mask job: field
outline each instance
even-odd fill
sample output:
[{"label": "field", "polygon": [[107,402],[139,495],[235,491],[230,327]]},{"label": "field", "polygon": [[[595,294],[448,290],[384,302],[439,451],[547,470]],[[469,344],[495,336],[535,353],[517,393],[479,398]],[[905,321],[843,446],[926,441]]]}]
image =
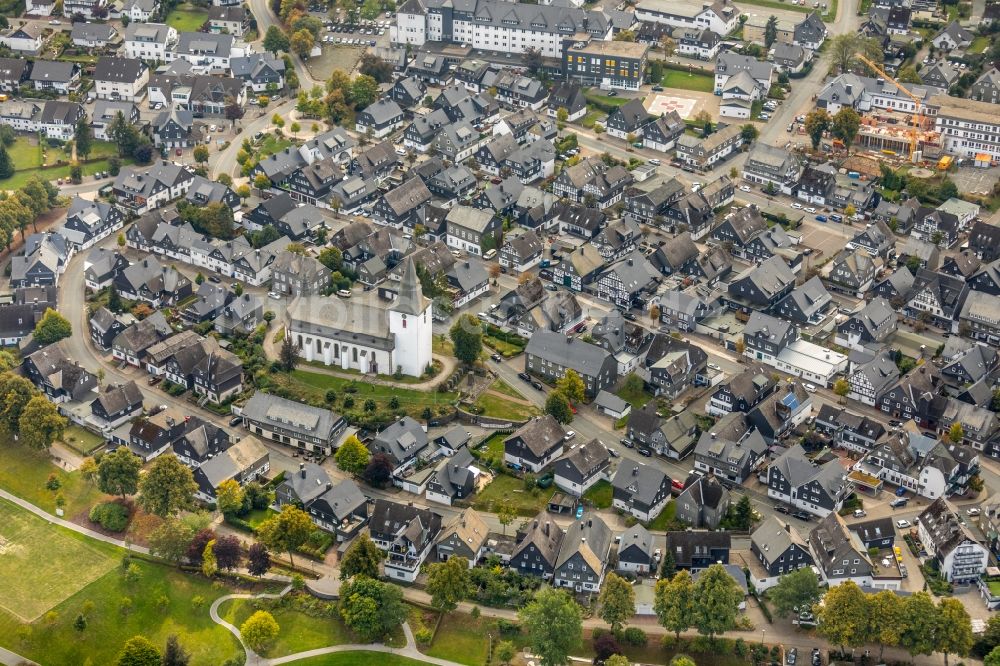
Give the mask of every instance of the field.
[{"label": "field", "polygon": [[304,62],[306,67],[314,79],[325,81],[329,79],[333,71],[338,69],[350,73],[356,66],[365,48],[361,46],[348,46],[323,44],[322,53],[319,57],[310,58]]},{"label": "field", "polygon": [[534,516],[545,507],[555,490],[554,486],[547,489],[536,488],[537,496],[529,491],[524,490],[524,482],[520,479],[508,475],[500,474],[478,494],[473,507],[481,511],[494,511],[494,504],[500,500],[505,498],[510,501],[518,515],[529,517]]},{"label": "field", "polygon": [[77,425],[71,425],[66,429],[63,441],[67,446],[83,455],[89,455],[94,451],[102,446],[106,442],[103,438]]},{"label": "field", "polygon": [[208,18],[208,12],[188,4],[178,5],[178,6],[169,13],[166,19],[166,24],[173,27],[179,32],[195,32],[199,30]]},{"label": "field", "polygon": [[422,666],[428,663],[393,654],[367,651],[353,651],[349,652],[336,653],[294,661],[295,666],[370,666],[375,663],[381,666]]},{"label": "field", "polygon": [[0,608],[25,621],[33,621],[50,609],[106,573],[115,566],[117,559],[110,548],[102,548],[80,536],[52,525],[43,519],[4,500],[0,500],[0,580],[4,580],[4,594],[0,596]]},{"label": "field", "polygon": [[101,500],[104,496],[94,485],[82,478],[79,472],[66,472],[52,463],[46,454],[27,449],[4,438],[0,443],[5,452],[4,464],[0,466],[0,486],[9,492],[38,506],[47,511],[54,513],[56,493],[46,487],[50,473],[54,475],[59,485],[58,492],[62,494],[66,502],[65,510],[68,518],[89,511],[91,506]]},{"label": "field", "polygon": [[969,53],[983,53],[990,44],[990,36],[980,35],[975,37],[968,49]]},{"label": "field", "polygon": [[631,405],[633,409],[640,409],[654,397],[641,386],[638,390],[624,386],[615,394]]},{"label": "field", "polygon": [[[290,605],[267,603],[263,607],[273,615],[281,630],[274,645],[266,654],[271,657],[284,656],[323,647],[354,642],[354,637],[339,618],[314,616],[296,609]],[[219,610],[220,617],[239,627],[256,609],[254,601],[246,599],[236,599],[223,603]]]},{"label": "field", "polygon": [[672,70],[666,70],[660,84],[666,88],[689,90],[699,92],[711,93],[714,89],[714,77],[699,73],[691,73]]},{"label": "field", "polygon": [[421,651],[429,656],[472,666],[479,666],[487,662],[489,647],[489,633],[493,636],[494,646],[501,639],[495,621],[487,618],[473,619],[470,615],[461,613],[450,613],[443,617],[431,645],[427,647],[421,647]]},{"label": "field", "polygon": [[657,516],[647,525],[647,529],[654,531],[663,531],[667,530],[671,523],[675,522],[676,510],[676,504],[674,500],[670,500],[658,516]]},{"label": "field", "polygon": [[611,507],[613,496],[613,488],[610,482],[602,479],[584,493],[583,498],[590,501],[597,509],[606,509]]},{"label": "field", "polygon": [[[70,176],[71,166],[66,165],[43,169],[39,168],[29,169],[16,172],[11,178],[0,181],[0,189],[16,190],[22,187],[33,175],[37,174],[46,180],[53,181],[59,178],[66,178]],[[82,174],[84,178],[92,176],[99,171],[107,171],[110,167],[107,159],[101,159],[81,164]],[[130,164],[133,160],[129,159],[122,159],[122,165]]]},{"label": "field", "polygon": [[27,136],[18,136],[15,141],[7,150],[16,170],[33,169],[41,166],[42,162],[42,153],[41,146],[36,142],[31,142]]}]

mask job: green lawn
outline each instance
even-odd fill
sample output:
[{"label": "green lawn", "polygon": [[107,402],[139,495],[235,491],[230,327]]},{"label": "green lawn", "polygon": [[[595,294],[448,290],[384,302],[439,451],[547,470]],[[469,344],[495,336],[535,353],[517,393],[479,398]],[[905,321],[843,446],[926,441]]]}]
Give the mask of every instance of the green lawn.
[{"label": "green lawn", "polygon": [[[265,602],[260,606],[272,614],[281,629],[273,647],[267,652],[267,656],[272,657],[284,656],[322,647],[355,642],[355,638],[339,618],[320,614],[307,614],[295,608],[293,599],[281,604]],[[238,627],[259,608],[255,601],[246,599],[235,599],[224,603],[218,611],[221,617]]]},{"label": "green lawn", "polygon": [[[71,167],[66,165],[47,168],[34,168],[16,172],[10,179],[0,180],[0,189],[15,190],[21,188],[33,175],[37,174],[46,180],[53,181],[59,178],[69,178]],[[83,177],[88,177],[99,171],[106,171],[110,168],[107,159],[101,159],[81,165]],[[123,165],[132,163],[131,158],[121,160]]]},{"label": "green lawn", "polygon": [[524,348],[509,343],[496,337],[485,335],[483,338],[483,344],[505,357],[508,358],[515,356],[523,352]]},{"label": "green lawn", "polygon": [[34,144],[25,136],[18,136],[13,144],[7,148],[8,153],[12,160],[16,170],[31,169],[41,166],[42,162],[42,152],[41,147],[35,140]]},{"label": "green lawn", "polygon": [[508,475],[500,474],[478,494],[473,507],[481,511],[494,511],[494,504],[504,498],[508,499],[514,507],[518,515],[529,517],[534,516],[545,507],[555,490],[554,486],[547,489],[536,489],[537,495],[524,489],[524,482],[520,479]]},{"label": "green lawn", "polygon": [[4,593],[0,596],[0,608],[24,621],[33,621],[53,607],[114,568],[117,561],[113,549],[52,524],[30,512],[4,500],[0,500],[0,580],[3,580]]},{"label": "green lawn", "polygon": [[596,508],[601,509],[611,508],[613,496],[613,486],[608,480],[600,480],[583,494],[583,498],[590,501]]},{"label": "green lawn", "polygon": [[696,72],[691,73],[672,70],[666,70],[660,84],[666,88],[680,89],[700,92],[711,93],[714,89],[714,78],[708,75]]},{"label": "green lawn", "polygon": [[365,651],[348,652],[336,653],[294,661],[295,666],[371,666],[375,663],[379,666],[422,666],[428,663],[388,653]]},{"label": "green lawn", "polygon": [[592,91],[588,90],[585,94],[586,99],[590,102],[602,103],[606,105],[615,106],[622,106],[631,100],[625,97],[603,95],[596,89]]},{"label": "green lawn", "polygon": [[66,429],[63,441],[66,445],[82,455],[89,455],[105,444],[105,439],[77,425],[71,425]]},{"label": "green lawn", "polygon": [[279,152],[293,145],[292,140],[285,138],[280,138],[272,134],[268,134],[262,139],[258,149],[257,156],[258,160]]},{"label": "green lawn", "polygon": [[208,18],[208,12],[202,9],[193,6],[189,4],[179,5],[170,12],[166,19],[166,24],[173,27],[179,32],[195,32],[199,30]]},{"label": "green lawn", "polygon": [[[435,371],[433,375],[423,376],[402,375],[398,378],[391,375],[380,374],[376,376],[382,380],[396,382],[403,384],[412,384],[421,383],[438,375],[442,369],[442,363],[436,359],[431,361]],[[359,370],[351,368],[346,369],[340,368],[333,368],[338,372],[351,375],[356,375],[358,380],[365,381],[367,377],[371,377],[373,375],[361,373]],[[332,366],[327,366],[322,361],[314,360],[310,361],[300,358],[299,365],[310,366],[321,369],[328,369]],[[279,343],[284,337],[284,328],[281,328],[275,336],[275,343]]]},{"label": "green lawn", "polygon": [[429,656],[472,666],[480,666],[487,663],[489,644],[488,633],[493,635],[494,644],[500,640],[495,621],[482,617],[475,619],[464,613],[450,613],[443,617],[431,645],[427,647],[422,647],[421,651]]},{"label": "green lawn", "polygon": [[644,387],[638,390],[631,390],[624,386],[615,394],[630,404],[633,409],[640,409],[653,398],[652,394],[646,391]]},{"label": "green lawn", "polygon": [[475,449],[479,451],[480,458],[483,462],[494,467],[501,467],[503,464],[504,448],[504,439],[509,436],[509,433],[503,432],[498,432],[491,435]]},{"label": "green lawn", "polygon": [[62,494],[66,502],[66,517],[71,518],[82,513],[86,514],[93,505],[105,497],[93,484],[81,478],[79,472],[68,473],[52,463],[46,453],[35,452],[5,438],[0,441],[0,447],[5,451],[4,464],[0,466],[0,487],[15,495],[24,499],[47,511],[54,513],[56,493],[46,487],[49,476],[54,475],[59,484],[58,492]]},{"label": "green lawn", "polygon": [[517,399],[524,399],[524,396],[513,387],[503,380],[498,378],[490,387],[492,390]]},{"label": "green lawn", "polygon": [[512,401],[500,396],[484,393],[476,400],[475,405],[483,410],[482,415],[498,418],[508,418],[514,421],[524,421],[540,413],[539,409],[533,405],[527,405]]},{"label": "green lawn", "polygon": [[579,119],[579,124],[586,128],[591,129],[594,127],[595,123],[601,120],[606,114],[598,110],[588,110],[588,111],[583,118]]},{"label": "green lawn", "polygon": [[676,510],[676,504],[674,500],[670,500],[661,513],[648,524],[647,529],[654,531],[663,531],[667,530],[671,523],[675,522]]},{"label": "green lawn", "polygon": [[988,36],[981,35],[974,38],[968,50],[971,53],[983,53],[990,44],[990,37]]},{"label": "green lawn", "polygon": [[[291,373],[293,379],[306,386],[325,391],[331,389],[345,395],[344,388],[353,385],[357,388],[357,392],[353,394],[356,399],[365,399],[370,397],[379,400],[388,400],[395,396],[402,403],[451,402],[457,395],[453,393],[430,393],[423,391],[392,386],[365,383],[364,378],[359,376],[358,380],[344,378],[302,370],[296,370]],[[436,395],[440,399],[433,399]]]}]

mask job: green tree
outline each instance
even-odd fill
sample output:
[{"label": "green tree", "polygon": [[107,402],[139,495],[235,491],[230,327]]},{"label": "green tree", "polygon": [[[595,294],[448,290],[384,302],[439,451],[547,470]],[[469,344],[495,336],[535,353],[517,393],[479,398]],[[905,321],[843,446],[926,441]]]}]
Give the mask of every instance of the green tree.
[{"label": "green tree", "polygon": [[155,647],[149,640],[142,636],[137,635],[129,639],[124,645],[117,658],[116,666],[161,666],[161,657],[158,651]]},{"label": "green tree", "polygon": [[748,123],[741,126],[741,137],[744,144],[750,144],[759,137],[759,131],[753,123]]},{"label": "green tree", "polygon": [[938,649],[937,633],[941,623],[941,614],[930,595],[926,592],[919,592],[904,599],[902,605],[902,629],[899,640],[899,646],[905,649],[912,655],[929,655]]},{"label": "green tree", "polygon": [[850,386],[849,382],[842,378],[837,380],[836,380],[833,386],[833,390],[835,394],[841,397],[846,397],[850,390]]},{"label": "green tree", "polygon": [[378,16],[381,10],[381,6],[378,0],[365,0],[360,10],[360,17],[366,20],[373,20]]},{"label": "green tree", "polygon": [[173,518],[165,521],[152,532],[149,537],[150,551],[154,554],[172,563],[177,563],[186,557],[187,550],[195,534],[194,528],[180,519]]},{"label": "green tree", "polygon": [[0,144],[0,180],[4,180],[13,176],[15,171],[15,166],[8,153],[6,146]]},{"label": "green tree", "polygon": [[207,163],[209,158],[209,151],[207,146],[203,145],[198,145],[193,149],[192,154],[196,162],[201,163]]},{"label": "green tree", "polygon": [[244,490],[235,479],[227,479],[219,484],[216,489],[216,505],[218,510],[225,515],[234,514],[242,509],[244,502]]},{"label": "green tree", "polygon": [[502,526],[504,536],[505,535],[507,526],[511,524],[517,516],[516,509],[508,497],[501,497],[494,506],[498,521]]},{"label": "green tree", "polygon": [[912,64],[901,68],[896,76],[897,80],[901,83],[911,83],[920,85],[923,83],[916,69]]},{"label": "green tree", "polygon": [[161,666],[187,666],[190,662],[190,653],[181,645],[177,636],[172,634],[166,640],[165,648],[163,653]]},{"label": "green tree", "polygon": [[293,505],[285,504],[278,515],[266,519],[258,528],[258,537],[270,550],[278,550],[287,552],[290,561],[294,566],[293,552],[306,542],[314,529],[313,523],[307,513]]},{"label": "green tree", "polygon": [[948,433],[949,439],[954,443],[959,444],[963,442],[965,437],[964,430],[962,423],[956,420],[950,427]]},{"label": "green tree", "polygon": [[573,420],[573,415],[570,402],[562,392],[558,391],[551,391],[548,396],[545,403],[545,413],[552,415],[559,423],[568,424]]},{"label": "green tree", "polygon": [[20,417],[29,401],[36,395],[37,391],[30,381],[26,378],[8,371],[0,374],[0,425],[8,435],[17,433],[20,426]]},{"label": "green tree", "polygon": [[845,582],[830,589],[825,596],[823,605],[819,609],[817,614],[819,621],[818,632],[832,643],[840,646],[842,653],[846,646],[855,647],[866,643],[868,635],[868,609],[866,596],[854,582]]},{"label": "green tree", "polygon": [[943,653],[945,658],[945,666],[948,665],[949,655],[954,654],[961,657],[968,656],[973,644],[973,636],[970,616],[961,602],[954,598],[943,598],[938,603],[939,626],[935,633],[936,651]]},{"label": "green tree", "polygon": [[828,51],[833,68],[842,73],[848,72],[854,64],[856,59],[856,55],[860,50],[860,36],[856,33],[846,33],[833,37],[829,42],[830,46]]},{"label": "green tree", "polygon": [[363,472],[369,461],[370,457],[370,453],[368,449],[355,435],[351,435],[345,440],[337,450],[334,457],[338,468],[350,474],[357,476]]},{"label": "green tree", "polygon": [[302,58],[308,57],[315,44],[315,37],[310,30],[304,28],[292,34],[290,41],[290,50]]},{"label": "green tree", "polygon": [[110,495],[118,495],[124,499],[127,495],[133,495],[137,492],[142,464],[141,458],[133,453],[126,446],[122,446],[102,456],[97,467],[97,474],[98,488],[103,492]]},{"label": "green tree", "polygon": [[599,596],[600,612],[600,618],[610,625],[612,631],[617,632],[635,613],[635,592],[633,587],[628,581],[614,573],[609,573],[606,577]]},{"label": "green tree", "polygon": [[767,592],[768,598],[771,602],[777,615],[784,617],[792,613],[794,608],[805,609],[811,608],[820,598],[819,580],[811,567],[804,567],[780,577],[779,582]]},{"label": "green tree", "polygon": [[766,49],[770,49],[776,40],[777,36],[778,18],[772,14],[768,19],[765,26],[765,32],[764,41]]},{"label": "green tree", "polygon": [[279,350],[279,362],[282,368],[288,372],[293,371],[299,360],[299,346],[293,339],[291,335],[286,335]]},{"label": "green tree", "polygon": [[902,598],[892,591],[888,590],[882,590],[867,597],[869,626],[867,632],[868,639],[880,645],[879,663],[882,663],[882,657],[885,647],[898,645],[902,628]]},{"label": "green tree", "polygon": [[19,420],[20,438],[25,445],[36,450],[46,450],[54,442],[62,439],[68,421],[59,414],[57,406],[44,396],[39,394],[31,398],[25,406]]},{"label": "green tree", "polygon": [[87,621],[83,614],[79,613],[74,621],[73,625],[77,632],[82,634],[86,630],[87,626]]},{"label": "green tree", "polygon": [[452,557],[445,561],[426,566],[428,578],[426,588],[427,593],[432,597],[431,603],[434,608],[445,613],[453,611],[457,607],[457,603],[469,595],[471,587],[468,562],[464,557]]},{"label": "green tree", "polygon": [[464,363],[471,364],[477,361],[482,351],[483,328],[478,318],[469,313],[460,317],[451,328],[449,334],[454,346],[454,355]]},{"label": "green tree", "polygon": [[580,375],[575,370],[569,369],[556,382],[556,390],[561,391],[571,402],[580,403],[584,401],[586,387]]},{"label": "green tree", "polygon": [[853,108],[845,106],[833,116],[832,120],[831,131],[833,135],[842,140],[848,151],[857,134],[860,127],[860,116]]},{"label": "green tree", "polygon": [[732,509],[733,526],[737,529],[747,531],[752,527],[754,512],[748,495],[742,495],[736,504]]},{"label": "green tree", "polygon": [[343,266],[342,253],[340,249],[335,247],[327,247],[322,250],[318,256],[318,261],[332,271],[340,271]]},{"label": "green tree", "polygon": [[528,632],[528,642],[534,654],[538,655],[542,666],[562,666],[567,664],[570,651],[578,646],[582,630],[582,618],[580,608],[572,598],[562,590],[545,587],[537,592],[533,600],[521,608],[518,612],[519,619]]},{"label": "green tree", "polygon": [[397,586],[385,583],[363,576],[356,576],[343,584],[340,591],[339,612],[346,625],[356,633],[364,642],[372,642],[385,637],[404,622],[406,618],[406,608],[403,603],[401,590]]},{"label": "green tree", "polygon": [[701,573],[694,586],[694,625],[700,633],[708,636],[711,641],[717,635],[735,628],[739,605],[743,598],[743,592],[721,564],[713,564]]},{"label": "green tree", "polygon": [[362,532],[346,551],[340,563],[340,580],[346,580],[358,576],[363,576],[374,579],[379,578],[380,567],[383,557],[382,552],[370,538],[366,532]]},{"label": "green tree", "polygon": [[350,99],[356,109],[361,109],[365,108],[376,101],[379,96],[379,89],[378,82],[372,77],[364,74],[360,74],[353,79],[350,89]]},{"label": "green tree", "polygon": [[[610,657],[604,661],[604,666],[630,666],[630,662],[626,656],[620,654],[610,655]],[[694,662],[689,660],[691,664],[683,664],[680,666],[695,666]],[[674,662],[672,659],[671,664],[673,666]],[[677,657],[674,658],[676,661]]]},{"label": "green tree", "polygon": [[510,663],[516,655],[517,651],[513,642],[509,641],[500,641],[497,645],[494,651],[494,655],[499,662],[505,666],[509,665]]},{"label": "green tree", "polygon": [[1000,646],[998,646],[993,648],[991,652],[985,657],[984,662],[984,666],[1000,666]]},{"label": "green tree", "polygon": [[69,321],[55,310],[47,308],[41,319],[37,323],[34,330],[33,335],[34,340],[40,345],[45,346],[71,336],[72,334],[72,327]]},{"label": "green tree", "polygon": [[810,138],[813,150],[818,149],[824,133],[830,128],[830,117],[828,113],[825,109],[815,109],[807,114],[804,123],[804,127]]},{"label": "green tree", "polygon": [[695,661],[690,657],[686,655],[678,654],[673,657],[670,662],[670,666],[696,666]]},{"label": "green tree", "polygon": [[276,25],[271,25],[267,31],[263,41],[263,48],[276,56],[278,51],[289,51],[290,44],[287,35]]},{"label": "green tree", "polygon": [[140,479],[138,503],[146,512],[163,518],[175,515],[179,512],[193,507],[193,497],[198,488],[190,469],[184,465],[173,455],[161,455],[154,460],[146,474]]},{"label": "green tree", "polygon": [[240,632],[243,642],[255,652],[264,653],[271,647],[278,636],[280,628],[273,616],[268,611],[258,610],[251,615],[240,627]]},{"label": "green tree", "polygon": [[201,570],[202,574],[209,578],[214,577],[218,571],[218,564],[214,550],[216,543],[216,539],[212,539],[206,543],[202,556]]},{"label": "green tree", "polygon": [[77,122],[74,133],[74,138],[77,155],[84,159],[88,157],[91,151],[93,135],[90,126],[85,116]]}]

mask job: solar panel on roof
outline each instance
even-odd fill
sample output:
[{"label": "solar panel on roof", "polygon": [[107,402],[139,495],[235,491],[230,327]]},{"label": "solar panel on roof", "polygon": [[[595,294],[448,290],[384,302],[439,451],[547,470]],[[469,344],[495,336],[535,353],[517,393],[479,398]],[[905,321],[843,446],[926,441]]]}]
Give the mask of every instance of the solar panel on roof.
[{"label": "solar panel on roof", "polygon": [[799,401],[796,395],[790,392],[784,396],[781,400],[782,404],[791,409],[796,409],[799,405]]}]

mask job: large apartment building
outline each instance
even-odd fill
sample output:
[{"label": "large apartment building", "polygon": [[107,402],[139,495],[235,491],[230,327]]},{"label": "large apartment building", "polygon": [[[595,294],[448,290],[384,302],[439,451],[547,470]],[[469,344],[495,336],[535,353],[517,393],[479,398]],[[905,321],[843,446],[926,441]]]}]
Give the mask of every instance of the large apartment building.
[{"label": "large apartment building", "polygon": [[585,85],[597,85],[603,89],[610,88],[637,90],[643,83],[649,46],[645,44],[631,42],[591,40],[578,42],[567,47],[563,60],[563,69],[566,79],[577,81]]},{"label": "large apartment building", "polygon": [[985,166],[987,161],[993,164],[1000,162],[1000,117],[997,113],[997,106],[988,102],[982,102],[943,95],[936,95],[930,99],[929,103],[938,109],[936,118],[935,129],[941,134],[942,146],[945,152],[956,156],[973,159]]}]

